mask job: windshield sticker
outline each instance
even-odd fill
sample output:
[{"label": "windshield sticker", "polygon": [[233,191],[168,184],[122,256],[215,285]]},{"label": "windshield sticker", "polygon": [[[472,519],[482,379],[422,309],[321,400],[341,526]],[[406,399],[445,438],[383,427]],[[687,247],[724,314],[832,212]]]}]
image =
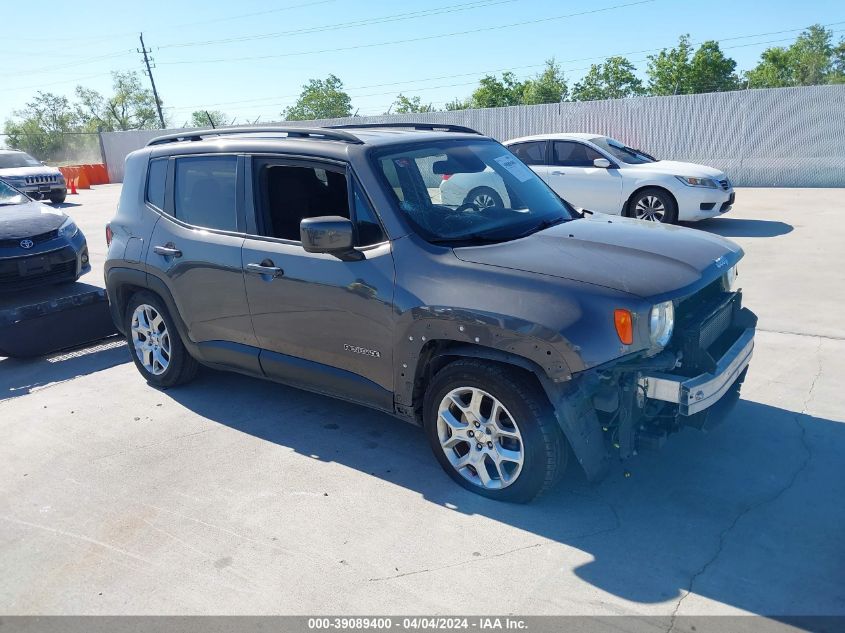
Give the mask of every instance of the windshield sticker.
[{"label": "windshield sticker", "polygon": [[506,169],[521,182],[525,182],[532,178],[534,174],[531,170],[515,157],[511,155],[504,155],[494,159],[494,161]]}]

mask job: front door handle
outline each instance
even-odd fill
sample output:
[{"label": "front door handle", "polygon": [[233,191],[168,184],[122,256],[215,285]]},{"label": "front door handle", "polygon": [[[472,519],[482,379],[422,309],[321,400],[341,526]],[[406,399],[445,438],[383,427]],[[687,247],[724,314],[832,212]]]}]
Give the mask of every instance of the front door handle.
[{"label": "front door handle", "polygon": [[562,176],[565,175],[565,172],[557,170],[556,171],[552,171],[551,174],[552,175]]},{"label": "front door handle", "polygon": [[272,261],[266,260],[260,263],[249,263],[246,267],[247,272],[263,275],[268,275],[274,277],[282,276],[284,273],[283,269],[274,265]]},{"label": "front door handle", "polygon": [[172,243],[167,243],[169,244],[163,246],[161,245],[154,246],[153,250],[157,254],[167,257],[171,257],[178,258],[182,256],[182,251],[176,248]]}]

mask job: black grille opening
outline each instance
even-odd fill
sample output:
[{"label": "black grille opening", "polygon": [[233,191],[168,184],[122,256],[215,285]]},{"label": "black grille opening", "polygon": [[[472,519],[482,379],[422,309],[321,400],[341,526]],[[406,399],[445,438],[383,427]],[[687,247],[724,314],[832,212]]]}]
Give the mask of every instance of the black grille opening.
[{"label": "black grille opening", "polygon": [[20,242],[25,239],[30,239],[34,244],[38,244],[52,240],[57,238],[59,233],[58,229],[25,238],[4,239],[0,240],[0,247],[12,248],[20,246]]}]

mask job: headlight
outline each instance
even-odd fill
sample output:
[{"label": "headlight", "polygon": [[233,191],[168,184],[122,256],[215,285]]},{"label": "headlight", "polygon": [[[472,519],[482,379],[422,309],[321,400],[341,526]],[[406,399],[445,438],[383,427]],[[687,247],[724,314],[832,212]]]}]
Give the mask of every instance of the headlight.
[{"label": "headlight", "polygon": [[725,275],[725,282],[728,290],[732,292],[735,288],[738,274],[737,266],[735,265],[729,269]]},{"label": "headlight", "polygon": [[710,178],[685,177],[681,176],[675,176],[679,181],[688,186],[695,187],[700,187],[718,189],[719,185],[716,181]]},{"label": "headlight", "polygon": [[69,216],[64,222],[59,229],[59,235],[68,239],[72,238],[77,234],[79,230],[77,226]]},{"label": "headlight", "polygon": [[671,338],[674,326],[674,307],[672,301],[668,301],[656,305],[651,309],[649,322],[650,338],[652,345],[663,347],[667,345]]}]

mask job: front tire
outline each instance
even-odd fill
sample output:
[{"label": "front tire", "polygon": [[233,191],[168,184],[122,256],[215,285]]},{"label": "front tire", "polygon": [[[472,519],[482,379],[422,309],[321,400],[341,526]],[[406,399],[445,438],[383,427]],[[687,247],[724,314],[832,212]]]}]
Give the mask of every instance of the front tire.
[{"label": "front tire", "polygon": [[490,208],[503,208],[504,204],[502,198],[496,191],[489,187],[477,187],[471,190],[464,200],[464,204],[470,204],[480,211]]},{"label": "front tire", "polygon": [[435,375],[426,392],[424,403],[424,427],[432,449],[438,461],[450,477],[466,489],[491,499],[523,503],[531,500],[554,485],[564,472],[568,459],[568,446],[547,399],[537,385],[519,370],[473,359],[463,359],[451,363]]},{"label": "front tire", "polygon": [[125,328],[127,341],[134,363],[147,382],[159,388],[166,388],[187,383],[195,377],[198,369],[198,363],[187,351],[164,302],[157,296],[149,292],[142,291],[133,295],[128,303],[125,314]]},{"label": "front tire", "polygon": [[59,194],[50,194],[50,201],[54,204],[61,204],[65,202],[66,198],[66,192]]},{"label": "front tire", "polygon": [[666,190],[655,187],[649,187],[638,192],[630,199],[627,211],[628,216],[637,219],[668,224],[673,224],[677,222],[677,205],[674,199]]}]

